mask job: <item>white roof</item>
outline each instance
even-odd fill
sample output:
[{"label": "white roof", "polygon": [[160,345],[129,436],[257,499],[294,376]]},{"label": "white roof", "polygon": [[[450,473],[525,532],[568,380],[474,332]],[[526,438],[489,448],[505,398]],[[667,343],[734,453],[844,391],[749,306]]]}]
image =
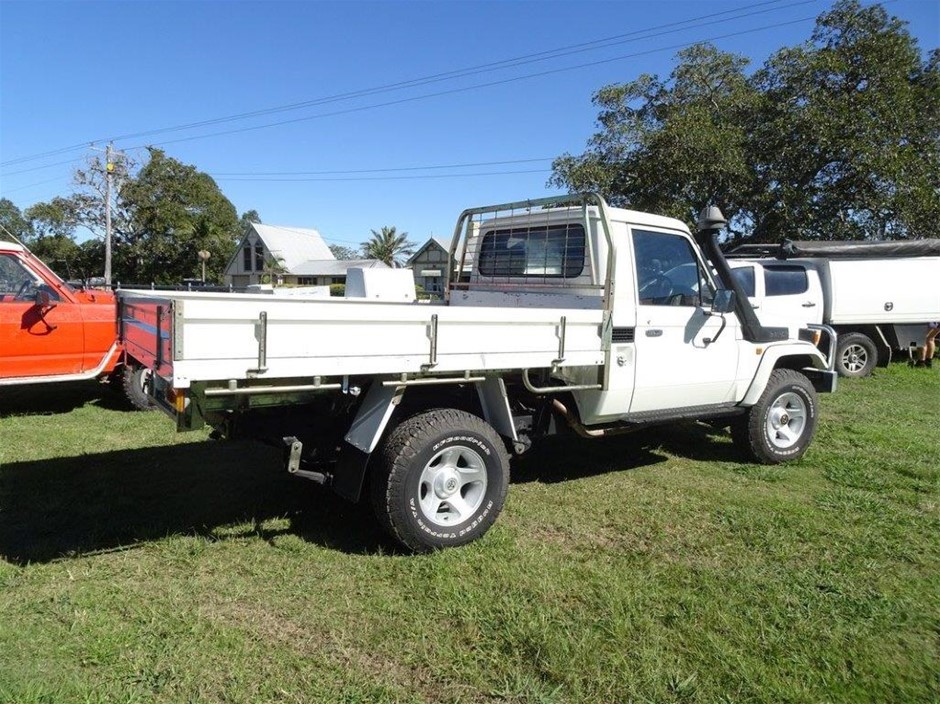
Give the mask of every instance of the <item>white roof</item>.
[{"label": "white roof", "polygon": [[317,230],[313,229],[281,226],[252,223],[251,227],[264,244],[268,250],[279,262],[286,269],[291,273],[296,273],[295,268],[307,261],[314,260],[334,260],[335,258]]},{"label": "white roof", "polygon": [[385,269],[390,268],[380,260],[371,259],[349,260],[331,260],[309,260],[290,270],[290,274],[304,276],[345,276],[349,268],[374,268]]},{"label": "white roof", "polygon": [[0,250],[5,251],[14,251],[21,252],[26,250],[21,245],[9,242],[0,241]]}]

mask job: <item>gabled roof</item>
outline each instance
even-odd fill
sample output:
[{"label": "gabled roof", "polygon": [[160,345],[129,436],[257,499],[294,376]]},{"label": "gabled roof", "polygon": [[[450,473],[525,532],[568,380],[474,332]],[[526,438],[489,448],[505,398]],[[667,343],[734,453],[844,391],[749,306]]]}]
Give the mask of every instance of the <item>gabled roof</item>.
[{"label": "gabled roof", "polygon": [[434,236],[432,236],[416,250],[414,254],[406,261],[406,265],[410,264],[422,253],[433,246],[439,247],[446,255],[449,251],[450,241]]},{"label": "gabled roof", "polygon": [[295,273],[294,269],[305,262],[312,260],[334,260],[335,258],[318,231],[314,229],[290,227],[252,223],[251,227],[273,257],[290,273]]},{"label": "gabled roof", "polygon": [[293,275],[304,276],[346,276],[348,268],[378,268],[383,269],[390,268],[380,260],[371,259],[349,260],[331,260],[308,260],[291,269],[289,273]]}]

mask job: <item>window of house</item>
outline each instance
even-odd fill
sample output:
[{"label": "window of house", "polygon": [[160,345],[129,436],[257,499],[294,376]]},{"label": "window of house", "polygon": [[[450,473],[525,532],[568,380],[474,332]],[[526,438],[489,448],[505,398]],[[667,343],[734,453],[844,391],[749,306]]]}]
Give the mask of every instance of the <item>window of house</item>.
[{"label": "window of house", "polygon": [[638,299],[641,304],[648,305],[692,306],[709,305],[713,299],[714,289],[695,254],[690,242],[686,238],[676,235],[634,229],[632,233],[636,268]]},{"label": "window of house", "polygon": [[255,271],[263,271],[265,267],[264,254],[263,246],[260,244],[256,244],[254,249]]},{"label": "window of house", "polygon": [[585,234],[582,224],[562,224],[550,226],[497,230],[486,232],[482,237],[479,256],[479,273],[484,276],[508,277],[575,278],[583,272],[585,259]]},{"label": "window of house", "polygon": [[345,283],[345,278],[343,277],[331,277],[330,283],[333,284],[341,284]]},{"label": "window of house", "polygon": [[246,244],[243,251],[243,265],[244,271],[248,272],[253,271],[252,262],[252,250],[250,244]]},{"label": "window of house", "polygon": [[765,268],[764,276],[766,296],[794,295],[803,293],[808,290],[808,281],[805,269],[798,266],[776,266]]},{"label": "window of house", "polygon": [[315,277],[304,277],[302,276],[297,278],[297,283],[300,285],[315,285]]}]

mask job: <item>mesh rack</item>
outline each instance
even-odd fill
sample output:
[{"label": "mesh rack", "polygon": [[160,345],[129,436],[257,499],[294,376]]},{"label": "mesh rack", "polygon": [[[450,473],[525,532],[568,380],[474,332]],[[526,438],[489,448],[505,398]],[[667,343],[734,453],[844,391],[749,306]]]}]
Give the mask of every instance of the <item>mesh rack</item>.
[{"label": "mesh rack", "polygon": [[471,289],[500,291],[561,289],[605,295],[606,272],[597,270],[605,264],[596,255],[595,233],[602,233],[610,244],[610,229],[606,203],[594,193],[523,201],[465,210],[458,220],[450,252],[453,267],[448,273],[448,292]]}]

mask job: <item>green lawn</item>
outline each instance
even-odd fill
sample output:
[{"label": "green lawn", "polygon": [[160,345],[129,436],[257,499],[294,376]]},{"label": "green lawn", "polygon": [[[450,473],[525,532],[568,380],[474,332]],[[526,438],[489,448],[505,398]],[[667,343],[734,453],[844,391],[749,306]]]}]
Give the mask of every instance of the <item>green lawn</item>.
[{"label": "green lawn", "polygon": [[417,557],[399,553],[374,524],[368,511],[279,471],[279,453],[258,445],[213,443],[200,434],[175,434],[171,421],[158,413],[129,413],[96,385],[0,390],[0,702],[38,702],[940,702],[940,372],[896,365],[864,380],[842,380],[838,394],[822,398],[822,419],[815,443],[801,463],[772,468],[742,463],[726,437],[699,425],[598,442],[567,439],[547,442],[514,464],[514,479],[504,513],[484,539],[465,548]]}]

